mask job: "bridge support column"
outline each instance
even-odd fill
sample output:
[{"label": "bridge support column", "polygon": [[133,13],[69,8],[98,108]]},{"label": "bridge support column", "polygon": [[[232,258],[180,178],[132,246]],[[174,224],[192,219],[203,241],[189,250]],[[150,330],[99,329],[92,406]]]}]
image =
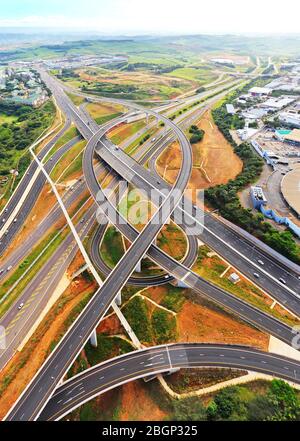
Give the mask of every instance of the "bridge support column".
[{"label": "bridge support column", "polygon": [[135,268],[135,272],[136,272],[140,273],[142,270],[141,266],[142,262],[142,258],[138,263]]},{"label": "bridge support column", "polygon": [[98,345],[97,340],[97,336],[96,329],[94,329],[94,330],[90,337],[90,342],[91,346],[95,347],[95,349]]},{"label": "bridge support column", "polygon": [[182,288],[189,288],[189,286],[182,280],[176,280],[176,283],[177,287]]},{"label": "bridge support column", "polygon": [[180,368],[173,368],[169,370],[166,374],[167,375],[172,375],[172,374],[177,372],[180,371]]},{"label": "bridge support column", "polygon": [[115,300],[115,302],[117,306],[121,306],[122,302],[122,297],[121,290],[116,297]]}]

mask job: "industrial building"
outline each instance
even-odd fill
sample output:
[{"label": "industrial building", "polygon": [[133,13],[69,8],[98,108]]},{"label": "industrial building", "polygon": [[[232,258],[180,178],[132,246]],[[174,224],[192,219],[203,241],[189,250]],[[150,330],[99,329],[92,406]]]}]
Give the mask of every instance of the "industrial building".
[{"label": "industrial building", "polygon": [[231,104],[226,104],[226,109],[228,114],[235,114],[236,112],[236,111],[233,105]]},{"label": "industrial building", "polygon": [[275,136],[278,140],[289,143],[293,145],[298,146],[300,147],[300,129],[295,129],[291,130],[278,130],[275,132]]},{"label": "industrial building", "polygon": [[262,188],[257,186],[251,186],[250,193],[251,198],[254,208],[259,210],[261,206],[262,205],[266,205],[267,203],[267,199],[266,199],[264,194]]},{"label": "industrial building", "polygon": [[281,183],[281,192],[285,200],[289,206],[296,214],[300,219],[300,184],[299,186],[300,180],[300,167],[293,170],[284,176]]},{"label": "industrial building", "polygon": [[260,119],[266,115],[267,115],[268,112],[264,109],[255,108],[251,108],[246,111],[242,112],[242,116],[247,119],[255,120]]},{"label": "industrial building", "polygon": [[299,114],[297,110],[295,110],[292,109],[285,112],[281,112],[279,115],[279,121],[289,126],[296,128],[300,128],[300,112]]},{"label": "industrial building", "polygon": [[278,110],[283,108],[295,101],[295,98],[287,97],[283,97],[279,98],[269,98],[268,100],[261,104],[261,107],[265,108],[272,111]]},{"label": "industrial building", "polygon": [[250,94],[255,97],[259,97],[266,96],[272,93],[272,89],[264,87],[252,87],[249,91]]}]

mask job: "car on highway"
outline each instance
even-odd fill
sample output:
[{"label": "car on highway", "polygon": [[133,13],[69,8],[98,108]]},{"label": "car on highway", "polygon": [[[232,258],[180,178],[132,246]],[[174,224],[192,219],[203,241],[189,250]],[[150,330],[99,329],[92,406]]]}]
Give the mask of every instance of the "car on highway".
[{"label": "car on highway", "polygon": [[152,138],[151,142],[155,142],[156,140],[155,136],[154,138]]},{"label": "car on highway", "polygon": [[257,273],[253,273],[254,277],[258,278],[261,276]]},{"label": "car on highway", "polygon": [[18,309],[19,310],[21,310],[23,308],[24,304],[23,302],[19,304]]},{"label": "car on highway", "polygon": [[264,262],[261,260],[259,259],[257,260],[260,265],[264,266]]},{"label": "car on highway", "polygon": [[7,267],[7,271],[10,271],[12,269],[12,265],[10,265]]},{"label": "car on highway", "polygon": [[285,279],[281,278],[279,278],[279,280],[282,284],[286,284],[286,283]]},{"label": "car on highway", "polygon": [[2,220],[2,223],[5,223],[6,219],[4,217]]}]

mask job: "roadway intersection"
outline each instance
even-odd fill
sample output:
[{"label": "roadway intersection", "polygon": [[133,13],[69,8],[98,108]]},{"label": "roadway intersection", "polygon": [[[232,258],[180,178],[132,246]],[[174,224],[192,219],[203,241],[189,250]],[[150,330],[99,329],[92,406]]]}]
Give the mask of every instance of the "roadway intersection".
[{"label": "roadway intersection", "polygon": [[[218,294],[223,296],[222,301],[215,293],[219,290],[210,284],[203,284],[202,280],[183,265],[175,264],[166,256],[166,261],[162,265],[161,253],[151,244],[162,226],[180,202],[182,194],[187,184],[191,169],[191,163],[190,146],[180,129],[165,117],[149,110],[149,114],[159,117],[175,131],[180,140],[184,154],[182,166],[176,185],[181,193],[173,201],[170,195],[174,189],[168,187],[169,195],[165,198],[161,198],[158,211],[150,222],[139,236],[135,234],[135,230],[126,225],[126,229],[131,231],[132,246],[111,274],[81,315],[79,321],[75,323],[58,347],[47,361],[19,401],[7,419],[36,419],[58,384],[59,379],[63,376],[66,370],[95,327],[107,310],[114,297],[128,280],[138,261],[148,250],[149,256],[153,248],[154,257],[163,268],[178,279],[184,278],[185,282],[201,293],[210,296],[220,303],[236,311],[240,316],[262,328],[269,331],[290,344],[291,338],[291,329],[278,321],[233,298],[229,295],[229,303],[225,293],[225,302],[223,292]],[[95,197],[95,174],[92,166],[95,149],[99,141],[105,146],[101,139],[111,123],[99,130],[96,124],[86,120],[87,116],[83,113],[79,114],[70,103],[65,100],[65,94],[52,78],[49,80],[52,85],[56,99],[75,122],[80,132],[90,142],[85,150],[83,163],[87,185],[93,197]],[[298,276],[294,267],[288,268],[272,255],[268,257],[271,271],[278,273],[284,271],[291,275],[292,284],[291,291]],[[115,161],[116,157],[124,153],[119,151],[112,164],[106,157],[104,161],[120,175],[124,174],[117,168],[121,162],[126,165],[124,160]],[[240,244],[245,242],[236,232],[231,232],[235,239]],[[280,286],[280,295],[290,295],[289,291]],[[263,252],[252,246],[252,255]],[[288,297],[289,304],[295,301],[295,309],[298,303],[294,298]],[[164,212],[163,207],[167,205],[166,201],[170,202],[169,210]],[[131,180],[140,174],[135,170],[131,175]],[[141,179],[147,184],[149,175]],[[97,180],[97,191],[99,191],[99,184]],[[106,152],[112,147],[105,147]],[[132,170],[132,165],[127,165]],[[218,226],[223,225],[219,221]],[[262,283],[268,282],[269,278]]]}]

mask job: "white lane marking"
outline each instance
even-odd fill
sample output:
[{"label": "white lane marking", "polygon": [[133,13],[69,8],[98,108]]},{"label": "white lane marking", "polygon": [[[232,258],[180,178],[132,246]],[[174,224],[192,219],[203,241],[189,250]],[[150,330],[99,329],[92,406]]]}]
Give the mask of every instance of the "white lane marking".
[{"label": "white lane marking", "polygon": [[172,368],[172,364],[171,360],[168,345],[166,348],[169,362],[170,366],[171,370]]}]

